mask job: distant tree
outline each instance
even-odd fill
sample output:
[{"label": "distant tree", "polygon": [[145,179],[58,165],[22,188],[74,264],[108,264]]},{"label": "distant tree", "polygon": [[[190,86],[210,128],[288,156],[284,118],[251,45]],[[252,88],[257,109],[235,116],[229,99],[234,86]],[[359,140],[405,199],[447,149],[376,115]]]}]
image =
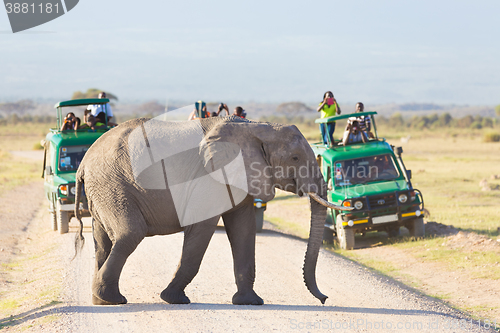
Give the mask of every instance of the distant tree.
[{"label": "distant tree", "polygon": [[497,105],[495,108],[496,115],[499,117],[500,117],[500,105]]},{"label": "distant tree", "polygon": [[119,99],[113,94],[104,90],[93,88],[89,88],[86,92],[82,92],[78,91],[74,92],[71,99],[77,99],[94,98],[98,98],[99,93],[103,91],[106,92],[106,95],[108,99],[117,100]]},{"label": "distant tree", "polygon": [[404,124],[404,120],[401,114],[402,113],[397,112],[397,113],[392,114],[389,120],[390,127],[391,126],[395,128],[402,127]]},{"label": "distant tree", "polygon": [[15,125],[20,122],[20,118],[17,113],[12,113],[9,118],[9,123],[13,125]]},{"label": "distant tree", "polygon": [[463,128],[467,128],[471,126],[474,121],[474,118],[470,115],[468,115],[462,118],[458,119],[457,123],[458,127]]},{"label": "distant tree", "polygon": [[440,115],[438,121],[440,126],[444,127],[449,125],[452,120],[452,118],[450,114],[449,113],[445,113]]},{"label": "distant tree", "polygon": [[482,126],[483,128],[488,127],[492,128],[494,123],[492,119],[488,117],[484,117],[482,121]]},{"label": "distant tree", "polygon": [[36,105],[35,104],[32,100],[19,100],[21,101],[6,103],[0,103],[0,110],[4,111],[8,113],[16,112],[17,113],[21,113],[21,114],[29,110],[34,109]]},{"label": "distant tree", "polygon": [[303,103],[299,102],[287,102],[279,105],[278,104],[277,110],[276,108],[277,113],[283,114],[287,116],[295,116],[303,113],[312,112],[313,110]]}]

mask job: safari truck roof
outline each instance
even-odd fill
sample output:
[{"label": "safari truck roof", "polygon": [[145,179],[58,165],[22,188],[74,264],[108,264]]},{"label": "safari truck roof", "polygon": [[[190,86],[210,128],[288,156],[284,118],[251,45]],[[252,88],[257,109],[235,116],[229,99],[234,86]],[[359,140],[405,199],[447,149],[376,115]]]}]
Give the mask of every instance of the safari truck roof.
[{"label": "safari truck roof", "polygon": [[313,147],[316,155],[321,154],[324,159],[333,162],[339,160],[346,160],[365,157],[379,155],[383,154],[392,153],[392,148],[387,142],[383,141],[371,141],[367,143],[359,143],[353,144],[346,146],[337,146],[333,148],[327,149],[323,147],[319,146]]},{"label": "safari truck roof", "polygon": [[[88,99],[77,99],[58,102],[60,103],[55,104],[56,112],[56,128],[51,129],[52,132],[61,132],[60,129],[63,124],[64,116],[62,110],[65,107],[70,107],[85,106],[97,104],[104,104],[109,103],[110,100],[106,98],[92,98]],[[107,129],[96,130],[102,133],[108,130]],[[76,131],[81,132],[82,130],[78,130]],[[107,125],[107,118],[106,120],[106,127]],[[84,130],[85,132],[89,130]]]},{"label": "safari truck roof", "polygon": [[93,98],[91,99],[77,99],[65,101],[62,101],[54,105],[56,106],[53,107],[57,108],[61,107],[78,106],[93,104],[104,104],[109,103],[110,100],[106,98],[98,99],[100,98]]},{"label": "safari truck roof", "polygon": [[352,117],[356,117],[374,115],[378,113],[375,111],[368,111],[366,112],[359,112],[347,114],[338,115],[325,118],[316,119],[314,123],[328,123],[343,119],[346,119]]}]

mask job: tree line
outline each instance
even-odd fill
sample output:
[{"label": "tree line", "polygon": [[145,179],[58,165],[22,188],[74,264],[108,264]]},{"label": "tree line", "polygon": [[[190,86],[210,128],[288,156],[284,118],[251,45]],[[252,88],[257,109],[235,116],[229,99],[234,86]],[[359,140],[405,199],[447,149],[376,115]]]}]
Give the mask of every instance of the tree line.
[{"label": "tree line", "polygon": [[7,125],[16,125],[20,123],[30,123],[51,124],[55,124],[56,120],[56,116],[44,115],[36,115],[26,114],[21,116],[15,113],[13,113],[5,117],[0,114],[0,126]]},{"label": "tree line", "polygon": [[376,117],[377,124],[383,125],[387,125],[393,128],[398,129],[410,128],[415,129],[425,129],[446,128],[450,127],[468,129],[472,129],[495,128],[500,126],[500,119],[492,117],[484,117],[480,115],[474,115],[476,116],[469,115],[459,118],[452,117],[449,113],[425,115],[417,115],[410,118],[406,118],[400,113],[395,113],[389,117],[379,116]]}]

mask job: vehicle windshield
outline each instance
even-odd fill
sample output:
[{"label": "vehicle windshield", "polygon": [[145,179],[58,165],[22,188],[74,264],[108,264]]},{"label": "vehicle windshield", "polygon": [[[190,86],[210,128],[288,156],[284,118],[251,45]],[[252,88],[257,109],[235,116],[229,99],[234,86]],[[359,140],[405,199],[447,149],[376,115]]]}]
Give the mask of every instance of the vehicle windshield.
[{"label": "vehicle windshield", "polygon": [[367,157],[350,160],[340,161],[336,162],[334,171],[335,185],[340,186],[347,186],[377,181],[386,181],[395,179],[399,177],[399,172],[391,155],[389,154]]},{"label": "vehicle windshield", "polygon": [[60,148],[59,161],[59,171],[76,171],[89,147],[89,146],[85,145],[80,146],[68,146]]}]

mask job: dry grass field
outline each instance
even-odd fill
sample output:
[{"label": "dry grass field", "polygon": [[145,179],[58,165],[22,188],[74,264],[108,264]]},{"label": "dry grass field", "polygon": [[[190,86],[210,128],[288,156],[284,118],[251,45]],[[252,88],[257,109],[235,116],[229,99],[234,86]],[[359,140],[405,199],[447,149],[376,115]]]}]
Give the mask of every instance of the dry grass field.
[{"label": "dry grass field", "polygon": [[[402,228],[401,237],[389,238],[386,233],[369,233],[364,237],[357,235],[355,251],[342,251],[334,244],[330,249],[381,273],[396,279],[429,295],[440,298],[454,306],[470,312],[474,317],[500,320],[500,206],[500,142],[484,142],[482,131],[472,131],[466,134],[459,134],[454,130],[441,131],[395,132],[386,128],[378,134],[384,133],[389,143],[404,148],[403,158],[407,167],[413,171],[413,185],[422,191],[430,215],[426,220],[450,226],[451,234],[429,234],[422,240],[408,239],[406,229]],[[268,204],[265,219],[287,232],[306,238],[308,234],[309,211],[308,200],[283,192],[278,192],[277,198]],[[307,138],[316,141],[319,137],[312,126],[306,126],[303,132]],[[411,138],[404,144],[400,138],[411,134]]]},{"label": "dry grass field", "polygon": [[[458,129],[448,129],[441,131],[397,131],[387,128],[380,128],[379,133],[395,146],[402,146],[404,150],[403,156],[406,166],[413,171],[413,185],[423,192],[426,207],[431,213],[426,222],[436,222],[453,227],[454,233],[447,235],[428,235],[425,239],[417,240],[407,238],[403,227],[401,236],[389,239],[385,233],[369,233],[364,237],[356,236],[357,248],[353,251],[341,251],[334,244],[329,249],[435,297],[440,298],[454,306],[467,311],[479,318],[500,319],[500,218],[500,142],[484,142],[484,132],[479,130],[471,130],[466,133]],[[0,195],[18,186],[41,180],[41,163],[18,157],[8,151],[31,150],[38,147],[40,140],[44,138],[49,124],[27,124],[0,126]],[[265,219],[286,232],[304,238],[308,237],[309,208],[308,199],[279,191],[276,198],[268,204]],[[319,136],[316,124],[303,124],[298,126],[309,140],[318,142]],[[338,124],[336,136],[340,136],[342,125]],[[404,143],[399,139],[410,135],[410,139]]]}]

